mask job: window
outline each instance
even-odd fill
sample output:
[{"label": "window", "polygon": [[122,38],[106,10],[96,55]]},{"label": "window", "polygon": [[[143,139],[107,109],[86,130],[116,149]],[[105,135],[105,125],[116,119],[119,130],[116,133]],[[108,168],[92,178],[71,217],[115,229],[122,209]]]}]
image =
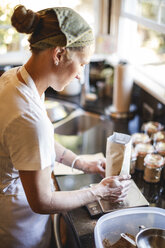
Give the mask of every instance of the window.
[{"label": "window", "polygon": [[[165,62],[165,23],[163,23],[165,14],[165,1],[159,0],[135,0],[131,1],[132,5],[128,0],[123,1],[121,15],[123,20],[123,24],[125,21],[132,32],[130,35],[128,31],[127,32],[128,37],[132,36],[131,41],[133,41],[133,46],[130,44],[133,50],[133,54],[132,59],[130,52],[129,55],[131,60],[133,60],[133,57],[136,58],[136,63],[140,63],[142,60],[144,64],[151,63],[160,63]],[[136,29],[136,32],[132,31]],[[128,44],[130,42],[127,40]],[[135,50],[136,47],[136,52]]]},{"label": "window", "polygon": [[165,66],[165,0],[120,0],[121,6],[121,11],[119,20],[118,47],[118,52],[120,57],[126,59],[132,63],[138,71],[137,75],[143,74],[144,83],[140,80],[140,84],[143,88],[151,93],[159,100],[165,103],[165,82],[164,78]]},{"label": "window", "polygon": [[0,11],[0,28],[1,26],[0,33],[0,54],[6,53],[6,52],[10,51],[14,51],[19,49],[19,36],[16,31],[12,28],[11,27],[10,22],[11,10],[8,5],[4,6],[1,6]]}]

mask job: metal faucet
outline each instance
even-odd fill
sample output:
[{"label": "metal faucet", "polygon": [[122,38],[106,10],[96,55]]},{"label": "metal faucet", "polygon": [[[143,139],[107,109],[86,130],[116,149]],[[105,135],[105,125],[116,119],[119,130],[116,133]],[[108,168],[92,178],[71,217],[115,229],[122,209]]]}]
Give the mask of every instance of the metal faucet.
[{"label": "metal faucet", "polygon": [[80,106],[83,107],[85,106],[86,102],[86,84],[84,80],[83,84],[80,79],[81,88],[80,97]]},{"label": "metal faucet", "polygon": [[82,73],[82,75],[80,79],[81,88],[80,97],[80,106],[83,108],[85,106],[86,102],[86,95],[89,91],[90,86],[89,81],[89,67],[90,67],[88,63],[87,66],[86,64]]}]

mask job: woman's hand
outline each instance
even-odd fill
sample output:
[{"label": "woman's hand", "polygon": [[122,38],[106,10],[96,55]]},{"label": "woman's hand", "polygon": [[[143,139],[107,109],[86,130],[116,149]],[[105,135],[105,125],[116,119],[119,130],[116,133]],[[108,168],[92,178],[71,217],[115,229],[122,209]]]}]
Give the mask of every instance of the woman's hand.
[{"label": "woman's hand", "polygon": [[90,161],[82,159],[78,159],[80,160],[78,162],[77,160],[78,168],[82,168],[80,169],[82,170],[86,173],[97,173],[101,175],[103,177],[105,177],[105,167],[106,163],[104,162],[106,162],[105,158],[101,158],[99,159]]},{"label": "woman's hand", "polygon": [[99,159],[88,160],[87,159],[80,156],[78,156],[70,150],[67,149],[63,146],[57,142],[55,142],[56,160],[57,161],[66,165],[71,166],[74,168],[82,170],[86,173],[97,173],[101,175],[103,178],[105,175],[105,158],[103,157]]},{"label": "woman's hand", "polygon": [[92,187],[79,190],[67,191],[52,191],[51,186],[51,165],[42,170],[34,171],[19,171],[20,176],[21,180],[27,199],[32,210],[37,213],[42,214],[52,214],[60,212],[65,212],[98,200],[102,199],[109,200],[112,202],[118,202],[123,201],[128,191],[130,183],[130,176],[116,176],[108,177],[104,179],[98,184]]},{"label": "woman's hand", "polygon": [[123,201],[127,194],[129,189],[130,183],[131,185],[131,179],[130,181],[131,176],[124,175],[122,176],[111,176],[103,179],[100,183],[96,185],[91,188],[92,193],[96,196],[98,200],[104,199],[105,200],[109,200],[112,202],[118,202]]}]

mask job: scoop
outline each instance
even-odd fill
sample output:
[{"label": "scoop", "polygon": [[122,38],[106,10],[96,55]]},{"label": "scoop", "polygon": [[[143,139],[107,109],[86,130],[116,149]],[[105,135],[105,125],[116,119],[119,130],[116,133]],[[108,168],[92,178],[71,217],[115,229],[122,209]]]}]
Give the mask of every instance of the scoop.
[{"label": "scoop", "polygon": [[130,243],[135,247],[140,248],[164,248],[165,246],[165,229],[153,228],[145,228],[144,226],[140,226],[141,231],[136,235],[135,241],[130,238],[129,236],[124,233],[121,233],[121,237],[128,241]]}]

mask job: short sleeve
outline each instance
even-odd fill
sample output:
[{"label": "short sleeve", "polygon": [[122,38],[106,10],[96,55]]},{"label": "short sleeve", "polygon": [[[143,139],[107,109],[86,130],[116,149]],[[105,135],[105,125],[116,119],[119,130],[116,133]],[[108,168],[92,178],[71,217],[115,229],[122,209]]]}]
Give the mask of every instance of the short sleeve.
[{"label": "short sleeve", "polygon": [[38,170],[43,169],[48,166],[52,166],[55,160],[54,139],[54,133],[53,126],[49,120],[49,119],[42,116],[38,117],[34,117],[27,114],[25,114],[20,116],[15,119],[9,124],[5,130],[4,135],[4,145],[9,155],[15,169],[20,170]]}]

